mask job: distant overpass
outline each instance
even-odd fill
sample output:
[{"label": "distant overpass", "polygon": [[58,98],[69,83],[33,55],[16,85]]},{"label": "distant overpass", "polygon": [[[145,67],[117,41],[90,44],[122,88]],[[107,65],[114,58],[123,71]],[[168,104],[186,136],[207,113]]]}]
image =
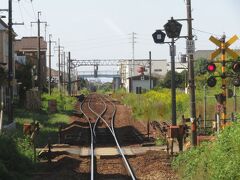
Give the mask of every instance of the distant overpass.
[{"label": "distant overpass", "polygon": [[99,78],[97,77],[102,78],[109,78],[120,77],[120,73],[117,71],[97,71],[97,75],[95,71],[95,74],[94,71],[78,71],[78,76],[81,78]]}]

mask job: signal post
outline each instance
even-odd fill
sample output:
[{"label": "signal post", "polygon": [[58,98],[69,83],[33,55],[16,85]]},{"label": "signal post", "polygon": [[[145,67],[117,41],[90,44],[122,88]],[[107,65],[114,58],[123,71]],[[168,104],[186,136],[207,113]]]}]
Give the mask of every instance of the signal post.
[{"label": "signal post", "polygon": [[[226,78],[231,76],[232,75],[228,76],[226,70],[226,63],[229,61],[226,61],[226,53],[227,53],[232,57],[235,59],[238,59],[239,55],[228,47],[235,42],[238,38],[236,35],[231,38],[226,42],[225,41],[226,37],[224,34],[221,39],[218,39],[212,36],[211,36],[209,40],[211,41],[219,47],[218,49],[211,54],[211,58],[212,60],[215,58],[220,54],[221,54],[221,59],[220,63],[222,64],[221,71],[222,86],[221,85],[222,91],[222,93],[215,95],[217,100],[220,104],[222,106],[222,110],[221,115],[222,125],[225,125],[227,117],[226,105],[227,103],[226,99],[227,95],[227,85]],[[216,67],[215,64],[211,63],[208,67],[208,71],[209,69],[211,72],[211,67],[215,67],[215,68],[212,68],[213,72],[214,70],[215,72]],[[215,77],[211,77],[211,81],[214,82],[212,88],[214,85],[215,87],[216,81]],[[208,83],[210,82],[209,80],[210,78],[208,79]],[[235,71],[234,69],[233,67],[233,71]]]}]

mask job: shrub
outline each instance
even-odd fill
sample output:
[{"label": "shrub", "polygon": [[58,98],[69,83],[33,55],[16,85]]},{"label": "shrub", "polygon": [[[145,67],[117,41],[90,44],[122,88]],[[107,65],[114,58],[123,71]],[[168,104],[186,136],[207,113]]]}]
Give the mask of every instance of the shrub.
[{"label": "shrub", "polygon": [[42,94],[42,110],[47,111],[48,107],[48,101],[51,100],[56,100],[57,102],[57,109],[60,113],[61,112],[65,110],[72,110],[75,103],[76,103],[77,99],[74,97],[67,96],[63,94],[62,95],[59,91],[53,90],[52,94],[50,95],[47,93]]},{"label": "shrub", "polygon": [[[29,140],[24,141],[20,141],[11,136],[9,137],[4,135],[0,135],[0,177],[4,179],[25,179],[23,178],[26,174],[31,168],[32,167],[31,158],[26,155],[30,152]],[[24,152],[27,151],[28,153]]]},{"label": "shrub", "polygon": [[[125,95],[122,102],[127,105],[131,107],[133,112],[133,116],[137,119],[154,120],[158,119],[159,120],[170,120],[171,118],[171,92],[167,89],[160,89],[159,91],[151,90],[144,94],[138,95],[132,93],[128,94]],[[187,105],[189,102],[189,96],[180,91],[177,91],[176,102],[176,108],[179,119],[179,121],[182,114],[189,114],[189,106]]]},{"label": "shrub", "polygon": [[236,123],[226,128],[217,136],[217,140],[213,142],[205,143],[198,147],[194,148],[182,153],[173,161],[173,165],[178,172],[181,177],[185,179],[204,179],[217,180],[240,179],[240,168],[239,164],[240,160],[240,123]]}]

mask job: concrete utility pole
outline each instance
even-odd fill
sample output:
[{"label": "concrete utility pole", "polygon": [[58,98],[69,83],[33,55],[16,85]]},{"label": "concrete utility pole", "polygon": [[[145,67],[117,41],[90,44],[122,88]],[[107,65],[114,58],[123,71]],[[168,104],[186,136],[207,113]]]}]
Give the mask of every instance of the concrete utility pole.
[{"label": "concrete utility pole", "polygon": [[65,77],[66,73],[65,69],[66,63],[65,65],[66,55],[64,51],[63,54],[63,88],[65,93],[66,88],[65,90],[65,86],[66,78]]},{"label": "concrete utility pole", "polygon": [[13,53],[12,55],[13,47],[13,33],[12,24],[13,26],[12,19],[12,0],[7,1],[9,2],[8,19],[8,59],[9,57],[8,62],[8,123],[12,123],[13,121]]},{"label": "concrete utility pole", "polygon": [[56,43],[56,42],[51,40],[52,36],[53,35],[49,34],[49,85],[48,83],[49,87],[49,93],[51,96],[51,90],[52,92],[51,87],[52,76],[51,69],[51,58],[53,55],[51,53],[52,45],[51,47],[52,43]]},{"label": "concrete utility pole", "polygon": [[68,52],[68,95],[71,96],[71,54],[72,53]]},{"label": "concrete utility pole", "polygon": [[135,64],[134,66],[135,62],[134,60],[135,58],[135,46],[136,40],[135,42],[136,38],[136,33],[134,32],[132,32],[132,43],[131,41],[132,45],[132,59],[131,72],[131,76],[130,80],[131,78],[130,88],[130,92],[133,92],[133,78],[132,78],[134,75],[134,68]]},{"label": "concrete utility pole", "polygon": [[38,27],[38,46],[37,61],[38,59],[37,65],[38,83],[38,87],[39,91],[42,91],[42,73],[41,69],[42,71],[41,62],[41,41],[40,43],[41,37],[40,38],[41,33],[40,35],[41,29],[40,31],[41,25],[41,23],[44,23],[46,26],[47,22],[41,22],[40,19],[41,12],[39,10],[38,14],[38,18],[37,22],[31,22],[31,24],[33,23],[37,23]]},{"label": "concrete utility pole", "polygon": [[[196,118],[196,110],[195,93],[195,89],[194,72],[194,59],[193,54],[189,54],[188,56],[189,70],[189,84],[190,102],[191,113],[192,127],[192,145],[195,146],[197,145],[197,135]],[[188,40],[193,40],[192,31],[192,22],[191,5],[191,0],[187,0],[187,13],[188,31]]]},{"label": "concrete utility pole", "polygon": [[59,78],[58,85],[58,89],[60,92],[61,94],[61,51],[63,47],[61,46],[60,45],[60,40],[58,37],[58,45],[57,50],[58,48],[58,80]]}]

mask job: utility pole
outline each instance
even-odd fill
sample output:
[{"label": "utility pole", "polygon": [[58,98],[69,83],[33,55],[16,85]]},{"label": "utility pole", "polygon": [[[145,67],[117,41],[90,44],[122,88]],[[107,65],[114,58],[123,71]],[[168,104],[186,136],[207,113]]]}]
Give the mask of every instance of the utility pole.
[{"label": "utility pole", "polygon": [[59,78],[58,85],[58,89],[60,92],[61,94],[61,51],[63,47],[61,46],[60,45],[60,40],[58,37],[58,45],[57,49],[58,53],[58,80]]},{"label": "utility pole", "polygon": [[149,51],[149,87],[150,85],[149,89],[150,91],[152,87],[151,74],[151,68],[152,64],[151,51]]},{"label": "utility pole", "polygon": [[64,64],[64,52],[62,52],[61,55],[61,67],[60,65],[61,69],[61,90],[64,94],[64,66],[63,68]]},{"label": "utility pole", "polygon": [[12,25],[13,25],[12,20],[12,0],[7,1],[9,2],[8,19],[8,53],[8,87],[8,122],[11,123],[13,122],[13,53],[12,55],[13,47],[12,43],[13,39],[13,33],[12,35],[13,30]]},{"label": "utility pole", "polygon": [[[195,89],[194,72],[194,59],[193,54],[189,54],[188,56],[189,70],[189,86],[190,100],[191,116],[192,126],[191,130],[192,132],[192,145],[195,146],[197,145],[197,135],[196,118],[196,110],[195,93]],[[188,40],[193,40],[192,31],[192,22],[191,5],[191,0],[187,0],[187,15],[188,33]]]},{"label": "utility pole", "polygon": [[50,26],[46,23],[45,22],[45,28],[44,30],[45,36],[44,35],[45,39],[44,37],[45,41],[47,39],[46,35],[47,37],[47,27]]},{"label": "utility pole", "polygon": [[65,69],[66,63],[65,65],[66,55],[64,51],[63,54],[63,88],[65,93],[65,84],[66,80],[65,75],[66,74]]},{"label": "utility pole", "polygon": [[52,54],[51,53],[52,45],[51,47],[52,43],[56,43],[56,42],[51,40],[52,36],[53,35],[49,34],[49,85],[48,83],[49,87],[49,93],[51,96],[51,90],[52,92],[51,87],[52,76],[51,69],[51,60]]},{"label": "utility pole", "polygon": [[38,73],[37,71],[38,77],[38,90],[41,91],[42,91],[42,76],[41,78],[42,72],[41,56],[41,40],[40,42],[41,38],[40,35],[41,29],[40,31],[41,25],[40,27],[41,23],[47,24],[47,22],[41,22],[40,19],[41,12],[39,10],[38,12],[38,18],[37,22],[31,22],[31,24],[33,23],[37,23],[38,27],[38,46],[37,61],[37,69]]},{"label": "utility pole", "polygon": [[133,92],[133,78],[132,78],[134,75],[134,67],[135,61],[134,63],[135,55],[135,46],[136,40],[135,42],[136,38],[136,33],[134,32],[132,32],[132,43],[131,41],[132,45],[132,59],[131,72],[131,76],[130,80],[131,78],[130,88],[130,92]]},{"label": "utility pole", "polygon": [[68,52],[68,95],[71,96],[71,54],[72,53]]},{"label": "utility pole", "polygon": [[[8,123],[12,123],[13,121],[13,30],[12,25],[13,27],[12,16],[12,0],[8,0],[8,9],[1,9],[0,11],[8,11],[8,86],[7,97],[8,107],[7,105],[8,111]],[[16,25],[23,25],[23,23],[13,23]]]}]

